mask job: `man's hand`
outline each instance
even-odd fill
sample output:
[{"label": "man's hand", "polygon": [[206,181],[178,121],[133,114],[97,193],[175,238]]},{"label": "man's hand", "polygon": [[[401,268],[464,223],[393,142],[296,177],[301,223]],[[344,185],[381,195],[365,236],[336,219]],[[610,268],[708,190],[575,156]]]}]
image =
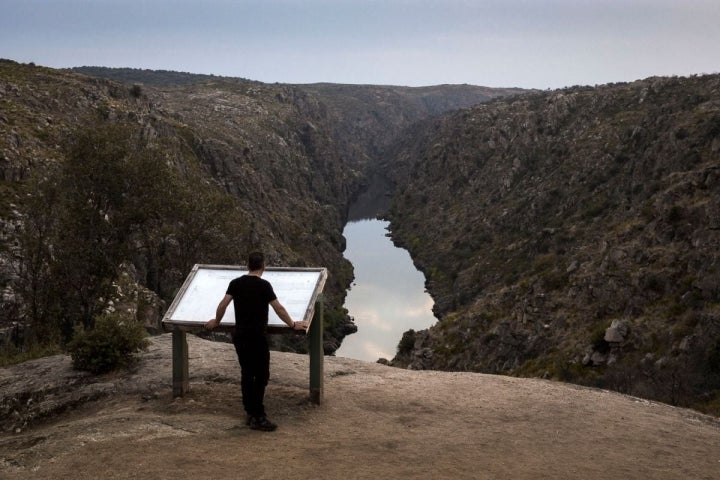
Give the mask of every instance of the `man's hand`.
[{"label": "man's hand", "polygon": [[205,329],[209,330],[213,330],[215,328],[220,324],[220,320],[214,318],[210,320],[204,325]]},{"label": "man's hand", "polygon": [[306,331],[308,327],[308,325],[306,321],[301,321],[299,322],[294,322],[294,324],[293,329],[296,330]]}]

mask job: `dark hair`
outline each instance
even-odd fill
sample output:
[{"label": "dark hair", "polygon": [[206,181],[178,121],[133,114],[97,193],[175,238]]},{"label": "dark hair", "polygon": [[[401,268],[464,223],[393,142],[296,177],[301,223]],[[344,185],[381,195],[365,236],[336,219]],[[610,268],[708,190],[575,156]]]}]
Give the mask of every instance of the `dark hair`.
[{"label": "dark hair", "polygon": [[264,267],[265,263],[265,258],[263,252],[252,252],[248,257],[248,267],[250,271],[260,270]]}]

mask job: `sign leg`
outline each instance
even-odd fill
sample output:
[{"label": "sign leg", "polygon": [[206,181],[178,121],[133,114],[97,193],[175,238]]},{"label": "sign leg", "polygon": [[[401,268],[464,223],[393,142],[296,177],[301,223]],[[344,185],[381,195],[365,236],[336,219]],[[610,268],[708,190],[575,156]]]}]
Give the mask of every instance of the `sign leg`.
[{"label": "sign leg", "polygon": [[172,359],[173,381],[173,397],[178,397],[182,396],[189,391],[189,376],[188,353],[188,347],[186,333],[178,328],[174,328],[172,334]]},{"label": "sign leg", "polygon": [[324,359],[323,338],[323,310],[322,299],[319,297],[315,305],[315,313],[308,332],[309,338],[310,372],[310,401],[318,405],[322,402],[323,392]]}]

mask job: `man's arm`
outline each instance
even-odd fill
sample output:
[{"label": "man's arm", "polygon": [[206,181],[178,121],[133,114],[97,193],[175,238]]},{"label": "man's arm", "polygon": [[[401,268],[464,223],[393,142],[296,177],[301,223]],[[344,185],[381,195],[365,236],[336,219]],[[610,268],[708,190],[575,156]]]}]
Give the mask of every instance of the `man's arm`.
[{"label": "man's arm", "polygon": [[225,314],[227,307],[232,300],[233,296],[226,294],[220,302],[216,310],[216,314],[215,318],[208,321],[205,325],[205,329],[211,330],[217,327],[220,323],[222,319]]},{"label": "man's arm", "polygon": [[294,322],[285,308],[279,301],[280,300],[276,299],[272,301],[271,300],[270,304],[275,312],[281,320],[285,323],[290,327],[297,330],[307,330],[307,325],[305,321],[299,322]]}]

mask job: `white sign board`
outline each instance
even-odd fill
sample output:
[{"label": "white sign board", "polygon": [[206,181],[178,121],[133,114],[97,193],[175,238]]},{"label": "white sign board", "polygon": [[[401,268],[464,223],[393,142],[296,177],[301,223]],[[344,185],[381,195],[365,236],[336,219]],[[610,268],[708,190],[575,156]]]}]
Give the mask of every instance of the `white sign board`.
[{"label": "white sign board", "polygon": [[[163,325],[200,326],[215,317],[216,308],[224,296],[231,280],[248,273],[248,268],[239,266],[195,265],[164,317]],[[327,270],[323,268],[278,268],[268,267],[261,277],[270,282],[279,301],[286,309],[293,320],[311,322],[317,297],[322,291],[327,275]],[[234,305],[230,302],[220,326],[231,326],[235,325]],[[268,327],[288,327],[270,307]]]}]

